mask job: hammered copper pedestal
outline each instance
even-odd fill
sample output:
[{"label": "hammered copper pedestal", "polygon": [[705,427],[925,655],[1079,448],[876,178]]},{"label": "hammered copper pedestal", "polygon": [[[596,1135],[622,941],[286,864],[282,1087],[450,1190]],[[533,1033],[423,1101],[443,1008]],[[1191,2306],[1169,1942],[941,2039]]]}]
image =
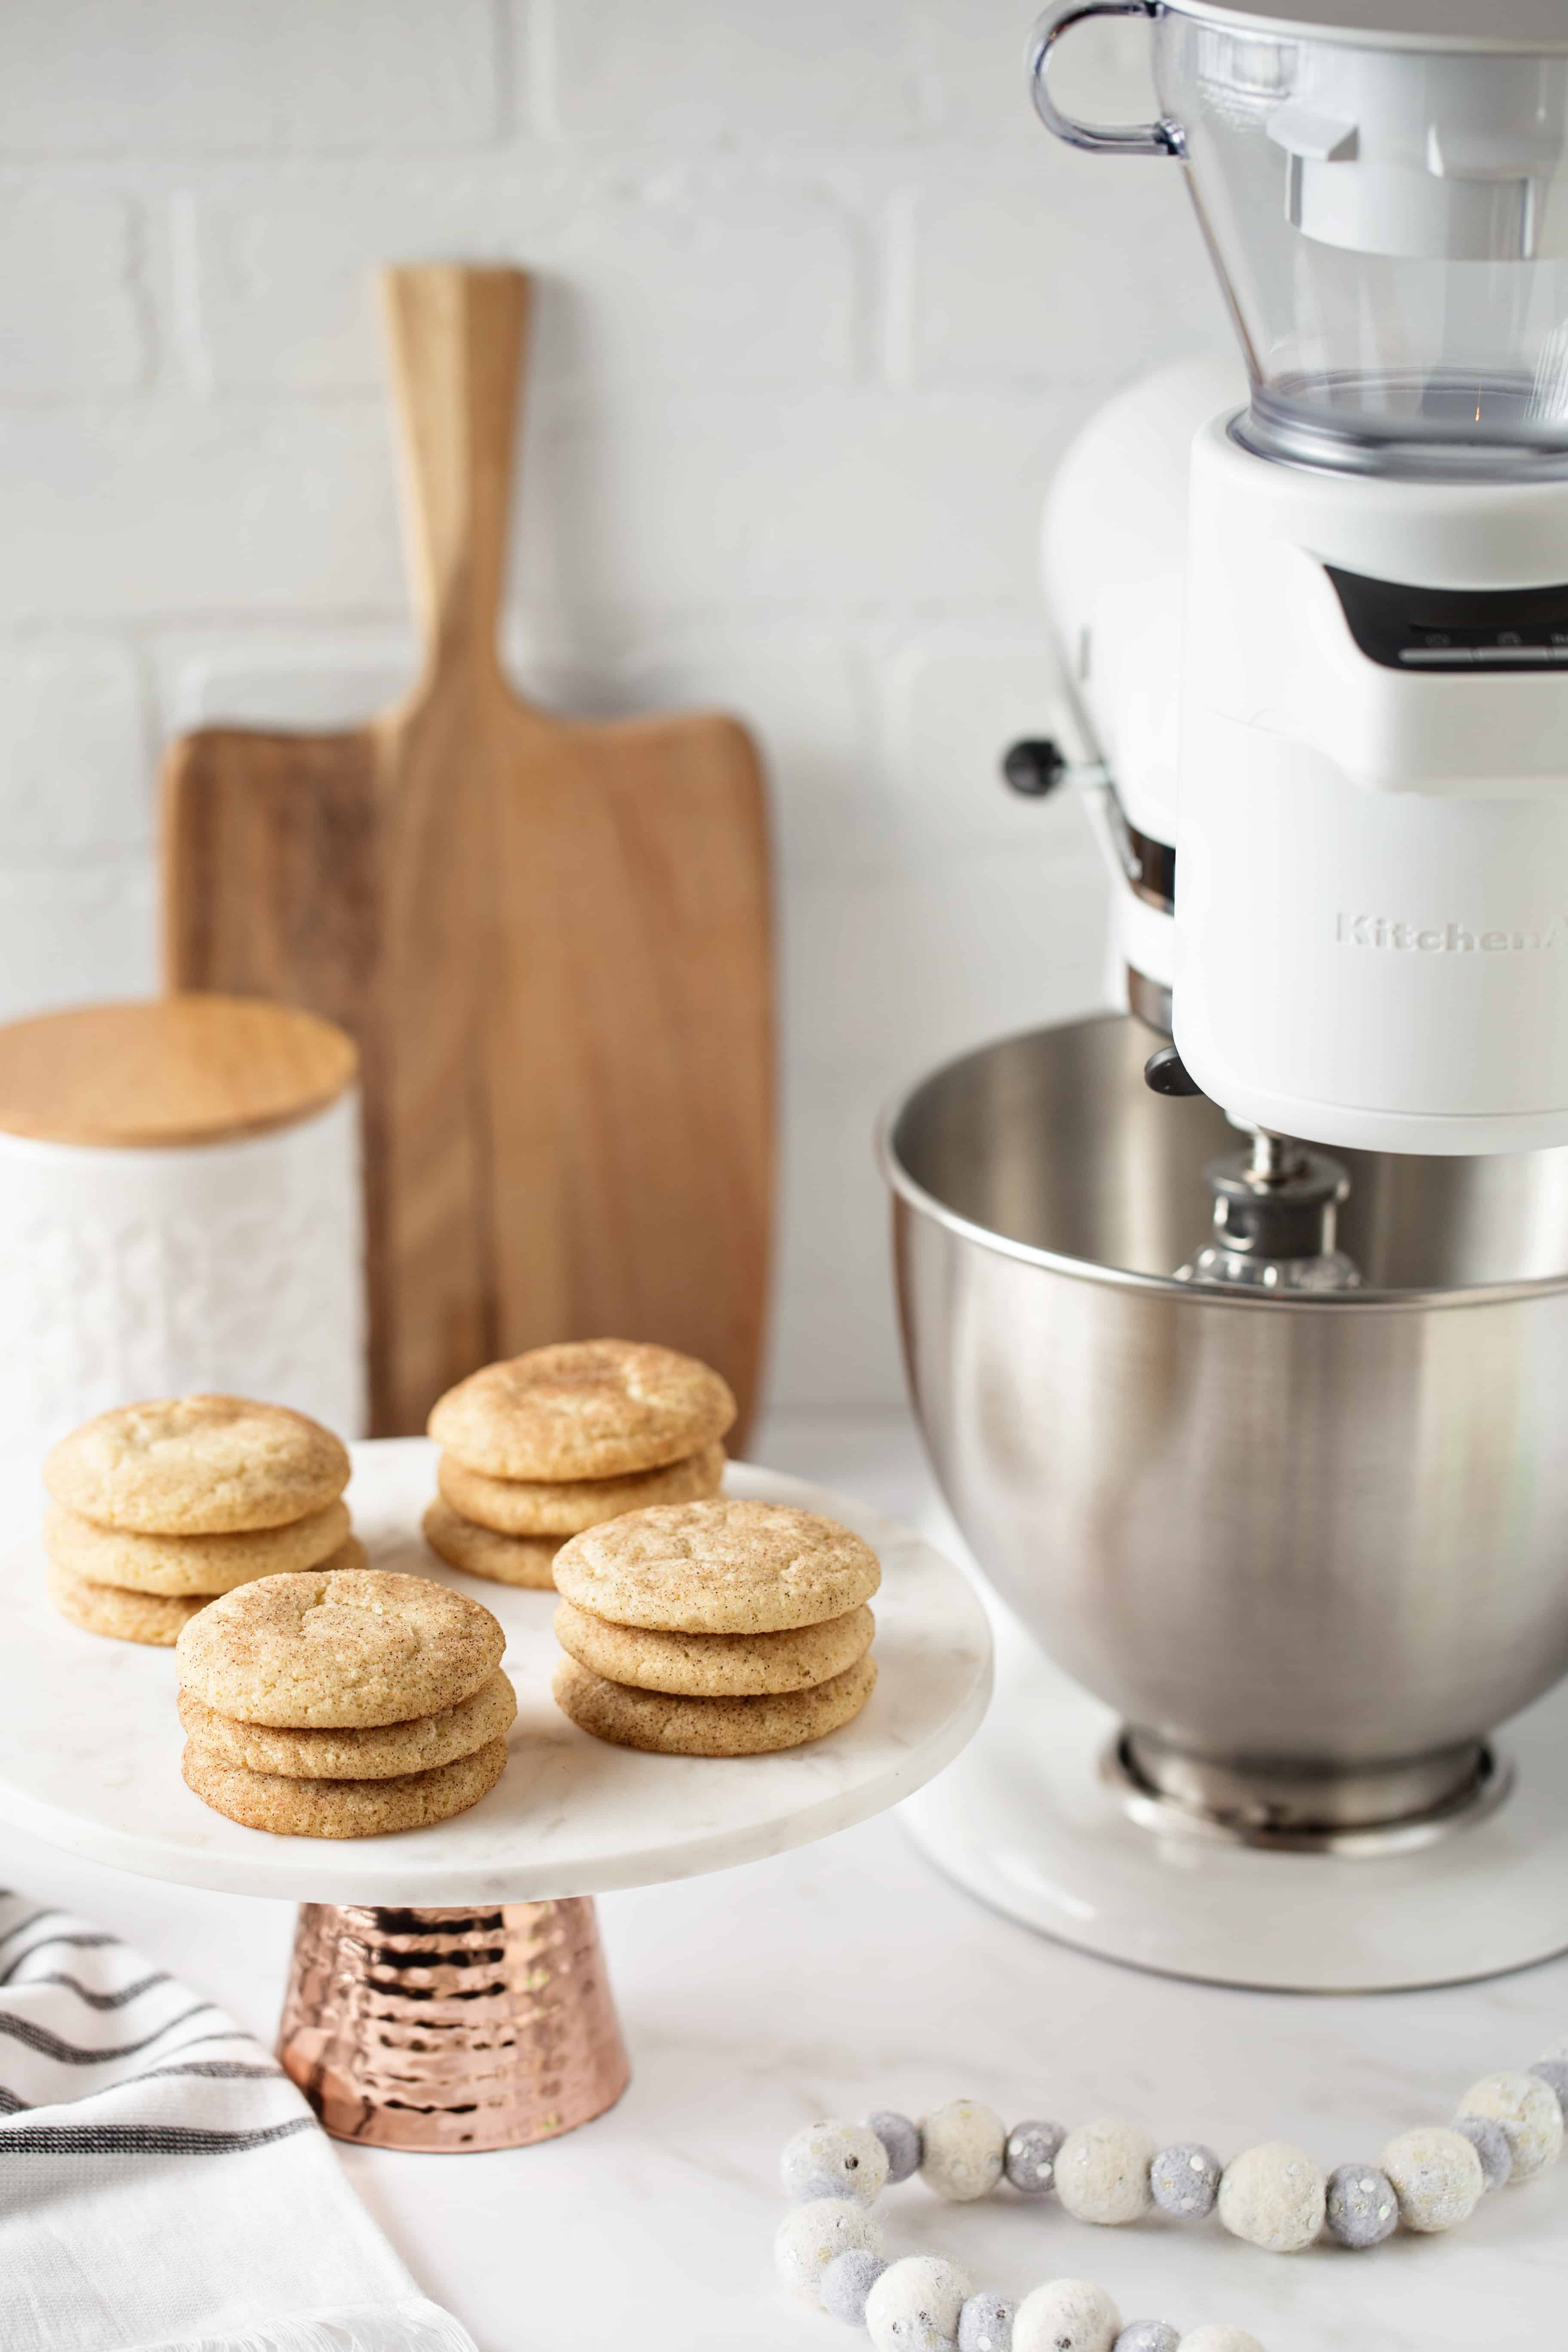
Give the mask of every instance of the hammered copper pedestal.
[{"label": "hammered copper pedestal", "polygon": [[616,2104],[630,2078],[628,2063],[603,1959],[591,1897],[416,1910],[310,1903],[301,1906],[279,2034],[279,2057],[332,2136],[370,2146],[421,2152],[473,2152],[525,2146],[574,2129]]}]

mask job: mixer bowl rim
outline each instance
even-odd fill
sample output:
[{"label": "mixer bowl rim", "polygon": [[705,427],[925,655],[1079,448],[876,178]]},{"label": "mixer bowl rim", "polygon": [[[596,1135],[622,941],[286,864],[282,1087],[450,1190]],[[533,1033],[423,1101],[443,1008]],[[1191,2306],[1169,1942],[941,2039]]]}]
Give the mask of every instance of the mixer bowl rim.
[{"label": "mixer bowl rim", "polygon": [[949,1074],[1003,1047],[1060,1028],[1128,1018],[1109,1010],[1066,1023],[1038,1024],[997,1036],[936,1065],[890,1099],[879,1115],[874,1130],[875,1151],[884,1179],[896,1197],[947,1231],[995,1255],[1072,1279],[1170,1297],[1189,1306],[1226,1311],[1313,1313],[1420,1312],[1459,1309],[1548,1297],[1568,1292],[1568,1275],[1443,1288],[1383,1289],[1369,1287],[1326,1293],[1267,1294],[1242,1286],[1226,1286],[1197,1284],[1080,1258],[1014,1239],[965,1217],[925,1189],[904,1165],[896,1145],[899,1126],[918,1097]]}]

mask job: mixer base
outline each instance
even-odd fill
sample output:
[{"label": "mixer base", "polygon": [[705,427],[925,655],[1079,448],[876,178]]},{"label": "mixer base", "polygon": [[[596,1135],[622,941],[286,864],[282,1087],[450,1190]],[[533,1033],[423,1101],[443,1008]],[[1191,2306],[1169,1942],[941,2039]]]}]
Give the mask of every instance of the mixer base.
[{"label": "mixer base", "polygon": [[1132,1820],[1160,1832],[1174,1830],[1276,1851],[1384,1854],[1426,1846],[1495,1811],[1511,1791],[1512,1768],[1489,1743],[1472,1742],[1407,1765],[1339,1775],[1235,1768],[1178,1751],[1150,1735],[1123,1728],[1103,1752],[1100,1769],[1108,1787]]},{"label": "mixer base", "polygon": [[1491,1798],[1423,1843],[1352,1842],[1335,1851],[1289,1851],[1237,1843],[1159,1805],[1137,1819],[1106,1759],[1116,1752],[1121,1728],[1112,1712],[1066,1677],[1010,1625],[1000,1630],[996,1696],[984,1727],[962,1758],[901,1810],[917,1844],[943,1873],[985,1903],[1061,1941],[1102,1957],[1177,1977],[1263,1990],[1343,1994],[1413,1989],[1490,1978],[1568,1951],[1568,1688],[1551,1695],[1514,1720],[1491,1748],[1497,1766]]}]

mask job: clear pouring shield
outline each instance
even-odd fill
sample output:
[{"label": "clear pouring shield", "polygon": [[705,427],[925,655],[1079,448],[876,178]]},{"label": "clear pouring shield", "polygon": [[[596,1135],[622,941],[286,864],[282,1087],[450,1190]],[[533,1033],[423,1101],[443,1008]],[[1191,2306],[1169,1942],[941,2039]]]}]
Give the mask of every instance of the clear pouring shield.
[{"label": "clear pouring shield", "polygon": [[[1568,9],[1554,0],[1490,0],[1484,10],[1452,0],[1286,0],[1268,13],[1198,0],[1079,0],[1044,21],[1036,39],[1036,97],[1048,126],[1080,146],[1179,159],[1243,346],[1253,394],[1240,436],[1260,452],[1304,463],[1455,479],[1568,472]],[[1150,20],[1160,119],[1115,132],[1069,121],[1051,101],[1047,70],[1056,40],[1089,14],[1142,14]]]}]

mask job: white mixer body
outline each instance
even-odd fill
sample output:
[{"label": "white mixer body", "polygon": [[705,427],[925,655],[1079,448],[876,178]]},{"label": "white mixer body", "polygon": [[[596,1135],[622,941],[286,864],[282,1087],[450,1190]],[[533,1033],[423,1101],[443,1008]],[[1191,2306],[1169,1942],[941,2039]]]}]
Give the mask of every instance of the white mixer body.
[{"label": "white mixer body", "polygon": [[1245,394],[1245,376],[1234,359],[1202,356],[1178,362],[1136,383],[1104,404],[1075,437],[1055,474],[1045,505],[1041,541],[1042,572],[1066,705],[1057,723],[1068,739],[1089,815],[1113,878],[1110,1000],[1124,1007],[1128,974],[1167,992],[1173,980],[1175,947],[1170,906],[1152,877],[1134,870],[1137,838],[1170,850],[1175,840],[1178,764],[1176,714],[1187,567],[1187,515],[1193,436],[1222,402],[1234,405]]},{"label": "white mixer body", "polygon": [[1237,446],[1223,415],[1202,428],[1194,446],[1182,676],[1178,705],[1174,1037],[1189,1073],[1234,1119],[1331,1145],[1433,1154],[1516,1152],[1568,1141],[1568,481],[1443,483],[1371,478],[1268,461]]}]

